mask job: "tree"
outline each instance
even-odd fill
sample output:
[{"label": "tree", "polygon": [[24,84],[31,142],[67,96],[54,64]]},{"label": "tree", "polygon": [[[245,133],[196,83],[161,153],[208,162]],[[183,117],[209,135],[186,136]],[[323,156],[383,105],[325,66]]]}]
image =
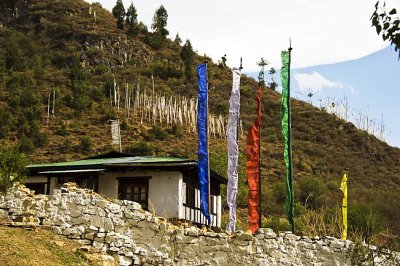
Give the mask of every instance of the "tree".
[{"label": "tree", "polygon": [[221,57],[221,61],[220,62],[219,67],[223,68],[226,67],[227,57],[227,56],[225,53],[224,56]]},{"label": "tree", "polygon": [[388,40],[391,44],[395,46],[395,51],[399,51],[399,59],[400,57],[400,20],[398,16],[395,8],[392,8],[390,12],[387,12],[386,7],[385,1],[381,7],[379,1],[375,5],[375,10],[371,17],[372,25],[376,30],[378,35],[382,34],[382,37],[384,41]]},{"label": "tree", "polygon": [[112,10],[112,13],[117,20],[117,26],[119,29],[123,29],[124,27],[125,9],[123,5],[122,0],[117,0],[116,4]]},{"label": "tree", "polygon": [[193,80],[193,72],[192,68],[194,61],[194,54],[192,46],[190,40],[186,40],[186,41],[182,48],[180,55],[183,62],[184,63],[185,73],[186,80],[189,81]]},{"label": "tree", "polygon": [[276,70],[273,68],[271,68],[268,72],[269,75],[271,75],[271,82],[268,83],[268,87],[269,85],[270,89],[275,90],[276,90],[276,89],[278,85],[275,81],[274,75],[276,74]]},{"label": "tree", "polygon": [[14,70],[18,71],[22,71],[25,70],[26,66],[26,59],[25,59],[23,51],[18,43],[17,38],[13,36],[9,37],[5,45],[5,50],[4,48],[5,56],[5,65],[6,69],[13,71]]},{"label": "tree", "polygon": [[2,143],[0,146],[0,193],[5,193],[15,182],[19,182],[23,181],[27,173],[26,169],[27,161],[24,155],[18,152],[16,148],[5,147]]},{"label": "tree", "polygon": [[153,17],[153,21],[152,28],[154,32],[155,33],[161,35],[164,39],[167,35],[168,37],[169,32],[166,28],[167,24],[168,15],[166,10],[162,4],[156,11]]},{"label": "tree", "polygon": [[140,31],[139,25],[137,19],[137,11],[132,2],[128,9],[126,13],[126,21],[128,24],[128,33],[132,35],[137,35]]},{"label": "tree", "polygon": [[182,40],[179,35],[179,33],[177,33],[175,38],[174,41],[176,44],[181,45],[182,41]]}]

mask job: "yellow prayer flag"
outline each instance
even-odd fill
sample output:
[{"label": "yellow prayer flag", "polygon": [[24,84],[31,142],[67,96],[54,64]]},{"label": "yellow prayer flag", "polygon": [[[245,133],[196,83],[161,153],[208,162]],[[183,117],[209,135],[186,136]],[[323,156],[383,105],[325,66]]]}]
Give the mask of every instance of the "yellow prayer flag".
[{"label": "yellow prayer flag", "polygon": [[348,171],[346,170],[342,178],[341,185],[341,189],[343,193],[342,207],[343,225],[343,229],[341,237],[342,240],[346,240],[347,238],[347,201],[348,203],[347,196],[347,187]]}]

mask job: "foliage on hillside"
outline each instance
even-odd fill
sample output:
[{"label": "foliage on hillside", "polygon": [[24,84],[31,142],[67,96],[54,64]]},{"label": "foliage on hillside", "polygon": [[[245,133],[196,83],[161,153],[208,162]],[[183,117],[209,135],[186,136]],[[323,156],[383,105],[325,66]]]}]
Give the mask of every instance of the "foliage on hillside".
[{"label": "foliage on hillside", "polygon": [[[56,161],[80,158],[112,149],[110,137],[108,119],[120,118],[122,125],[123,147],[125,151],[144,154],[161,154],[196,158],[196,136],[182,125],[170,127],[140,123],[140,118],[132,116],[128,118],[122,108],[119,112],[110,103],[110,93],[115,79],[122,91],[126,83],[151,91],[153,76],[156,93],[166,95],[196,96],[195,64],[208,60],[209,98],[211,113],[228,115],[231,80],[231,70],[222,64],[214,64],[209,58],[196,55],[189,40],[182,46],[178,35],[174,41],[167,38],[160,44],[156,32],[149,32],[146,25],[134,22],[135,34],[130,33],[129,22],[118,30],[114,16],[96,4],[91,5],[80,0],[28,0],[0,6],[0,107],[0,137],[7,142],[18,144],[20,151],[25,152],[33,162]],[[294,171],[298,214],[305,210],[330,213],[336,210],[341,200],[339,187],[343,168],[349,167],[349,208],[358,209],[357,204],[368,203],[382,218],[382,224],[392,224],[391,229],[400,233],[397,224],[400,219],[400,211],[398,207],[400,182],[400,150],[392,147],[345,122],[304,102],[293,100],[292,111]],[[276,226],[280,225],[279,219],[271,220],[271,214],[283,216],[283,189],[284,171],[282,139],[279,117],[280,105],[280,94],[270,89],[264,89],[262,104],[262,154],[263,212],[267,217],[265,222]],[[245,171],[245,135],[255,118],[255,101],[257,81],[242,75],[241,88],[241,116],[244,134],[240,136],[239,207],[246,208],[247,190]],[[226,144],[224,139],[212,138],[210,143],[212,167],[225,176],[227,163]],[[242,221],[246,221],[246,212],[242,211]],[[54,113],[52,107],[55,94]],[[307,224],[309,217],[302,224]]]},{"label": "foliage on hillside", "polygon": [[77,243],[71,240],[67,240],[59,236],[55,236],[51,231],[40,229],[28,228],[28,229],[13,227],[0,226],[0,264],[3,265],[71,265],[103,265],[103,262],[100,256],[90,255],[86,254],[79,250],[80,244]]}]

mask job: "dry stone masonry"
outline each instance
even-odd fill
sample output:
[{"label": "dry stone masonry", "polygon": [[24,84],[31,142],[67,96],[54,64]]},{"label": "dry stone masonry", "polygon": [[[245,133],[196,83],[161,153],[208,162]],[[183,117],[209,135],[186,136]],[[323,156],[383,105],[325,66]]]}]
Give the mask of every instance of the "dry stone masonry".
[{"label": "dry stone masonry", "polygon": [[[239,232],[231,235],[224,233],[217,233],[186,224],[174,225],[164,219],[142,209],[139,203],[123,200],[109,200],[89,190],[77,188],[75,184],[68,183],[51,195],[37,195],[22,185],[14,187],[7,195],[0,195],[0,219],[15,226],[22,225],[42,226],[50,228],[56,233],[80,242],[85,247],[93,247],[113,257],[116,264],[123,265],[347,265],[351,264],[350,255],[354,244],[350,241],[342,241],[331,237],[317,238],[301,237],[288,232],[283,232],[278,235],[268,228],[259,229],[255,236]],[[400,265],[400,256],[397,255],[397,262],[388,262],[387,265]],[[385,257],[381,256],[376,258],[376,262],[385,261]]]}]

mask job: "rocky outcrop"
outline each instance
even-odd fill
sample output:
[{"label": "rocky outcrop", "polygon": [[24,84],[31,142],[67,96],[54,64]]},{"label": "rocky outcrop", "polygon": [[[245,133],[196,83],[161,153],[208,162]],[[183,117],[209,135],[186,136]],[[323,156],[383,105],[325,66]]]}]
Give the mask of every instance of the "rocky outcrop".
[{"label": "rocky outcrop", "polygon": [[[124,200],[109,200],[89,190],[77,188],[74,184],[68,183],[51,195],[36,195],[24,186],[15,187],[5,195],[0,195],[0,220],[15,226],[41,226],[51,228],[55,233],[80,242],[84,248],[90,246],[102,251],[111,255],[119,265],[274,265],[350,265],[353,246],[352,241],[342,241],[331,237],[317,238],[301,237],[288,232],[283,232],[277,235],[269,228],[259,229],[254,236],[240,231],[234,234],[218,233],[186,224],[174,225],[164,219],[142,209],[138,203]],[[375,258],[376,262],[387,260],[387,255],[380,255]],[[397,261],[387,262],[389,266],[400,262],[400,257],[397,253]]]}]

